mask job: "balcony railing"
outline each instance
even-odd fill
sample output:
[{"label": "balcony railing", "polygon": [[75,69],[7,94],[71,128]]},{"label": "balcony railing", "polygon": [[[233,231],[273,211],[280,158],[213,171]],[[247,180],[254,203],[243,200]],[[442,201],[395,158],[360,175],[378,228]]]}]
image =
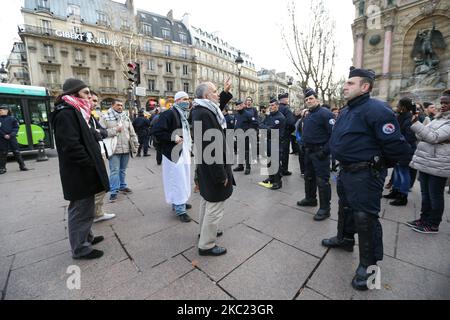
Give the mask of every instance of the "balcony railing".
[{"label": "balcony railing", "polygon": [[115,87],[100,87],[100,92],[105,93],[118,93],[118,89]]},{"label": "balcony railing", "polygon": [[160,90],[154,90],[148,89],[147,94],[147,95],[158,96],[159,96],[160,92]]},{"label": "balcony railing", "polygon": [[20,25],[18,28],[19,35],[20,34],[25,33],[38,35],[42,35],[55,36],[55,30],[49,28],[45,28],[36,26],[28,25]]},{"label": "balcony railing", "polygon": [[61,84],[53,83],[51,83],[47,82],[43,84],[43,86],[51,90],[61,90],[62,88]]},{"label": "balcony railing", "polygon": [[37,8],[37,10],[50,12],[50,8],[46,6],[38,5]]},{"label": "balcony railing", "polygon": [[166,91],[164,93],[166,98],[167,97],[171,97],[175,96],[176,93],[173,91]]},{"label": "balcony railing", "polygon": [[14,75],[15,78],[18,79],[29,79],[29,73],[27,72],[15,72]]}]

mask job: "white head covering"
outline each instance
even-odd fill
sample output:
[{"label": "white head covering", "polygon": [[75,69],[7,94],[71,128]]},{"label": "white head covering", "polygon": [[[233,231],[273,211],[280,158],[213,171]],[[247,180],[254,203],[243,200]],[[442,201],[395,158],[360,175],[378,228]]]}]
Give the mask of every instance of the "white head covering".
[{"label": "white head covering", "polygon": [[182,91],[178,92],[177,92],[174,98],[175,102],[176,101],[183,98],[189,98],[188,94],[186,92]]}]

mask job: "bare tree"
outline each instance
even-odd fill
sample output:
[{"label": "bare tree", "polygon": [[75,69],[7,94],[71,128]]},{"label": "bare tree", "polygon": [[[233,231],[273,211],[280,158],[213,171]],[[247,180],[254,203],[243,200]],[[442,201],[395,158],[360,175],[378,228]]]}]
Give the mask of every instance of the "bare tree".
[{"label": "bare tree", "polygon": [[324,102],[326,101],[327,95],[333,83],[334,74],[333,69],[337,56],[337,52],[335,36],[335,21],[331,17],[327,8],[323,0],[311,1],[310,4],[309,13],[302,13],[301,18],[310,17],[310,20],[305,23],[299,23],[295,1],[293,0],[288,4],[287,10],[289,17],[287,26],[282,28],[282,35],[287,51],[288,56],[300,79],[300,84],[303,89],[310,87],[314,87]]}]

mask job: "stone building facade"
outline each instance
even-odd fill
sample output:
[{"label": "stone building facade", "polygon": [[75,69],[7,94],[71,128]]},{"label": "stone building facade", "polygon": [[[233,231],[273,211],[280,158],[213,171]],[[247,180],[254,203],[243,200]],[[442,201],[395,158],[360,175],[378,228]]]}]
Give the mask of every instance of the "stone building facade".
[{"label": "stone building facade", "polygon": [[[354,66],[372,69],[378,74],[373,95],[393,103],[403,96],[409,96],[418,101],[435,101],[443,89],[450,86],[450,0],[353,0],[356,11],[356,18],[352,26],[355,44],[354,61]],[[446,47],[439,45],[437,40],[432,41],[433,57],[420,53],[425,40],[421,38],[422,34],[431,34],[432,30],[437,30],[441,35]]]},{"label": "stone building facade", "polygon": [[261,69],[257,74],[259,79],[259,83],[258,98],[260,104],[268,105],[271,98],[276,97],[280,94],[289,93],[290,99],[289,98],[291,107],[295,108],[299,108],[303,107],[303,93],[301,88],[298,84],[294,82],[292,77],[288,76],[285,72],[281,72],[277,73],[276,70]]}]

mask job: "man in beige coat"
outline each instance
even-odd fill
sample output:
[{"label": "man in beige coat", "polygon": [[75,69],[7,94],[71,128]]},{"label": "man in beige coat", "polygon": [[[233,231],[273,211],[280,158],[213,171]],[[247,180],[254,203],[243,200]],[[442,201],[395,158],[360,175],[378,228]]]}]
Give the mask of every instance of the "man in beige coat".
[{"label": "man in beige coat", "polygon": [[139,144],[137,136],[132,125],[131,121],[124,111],[123,103],[119,100],[114,100],[112,107],[108,111],[102,118],[100,124],[107,129],[109,138],[118,139],[112,154],[109,159],[110,175],[110,202],[116,202],[119,192],[130,193],[133,191],[127,186],[126,180],[126,171],[129,161],[130,155],[136,154]]}]

